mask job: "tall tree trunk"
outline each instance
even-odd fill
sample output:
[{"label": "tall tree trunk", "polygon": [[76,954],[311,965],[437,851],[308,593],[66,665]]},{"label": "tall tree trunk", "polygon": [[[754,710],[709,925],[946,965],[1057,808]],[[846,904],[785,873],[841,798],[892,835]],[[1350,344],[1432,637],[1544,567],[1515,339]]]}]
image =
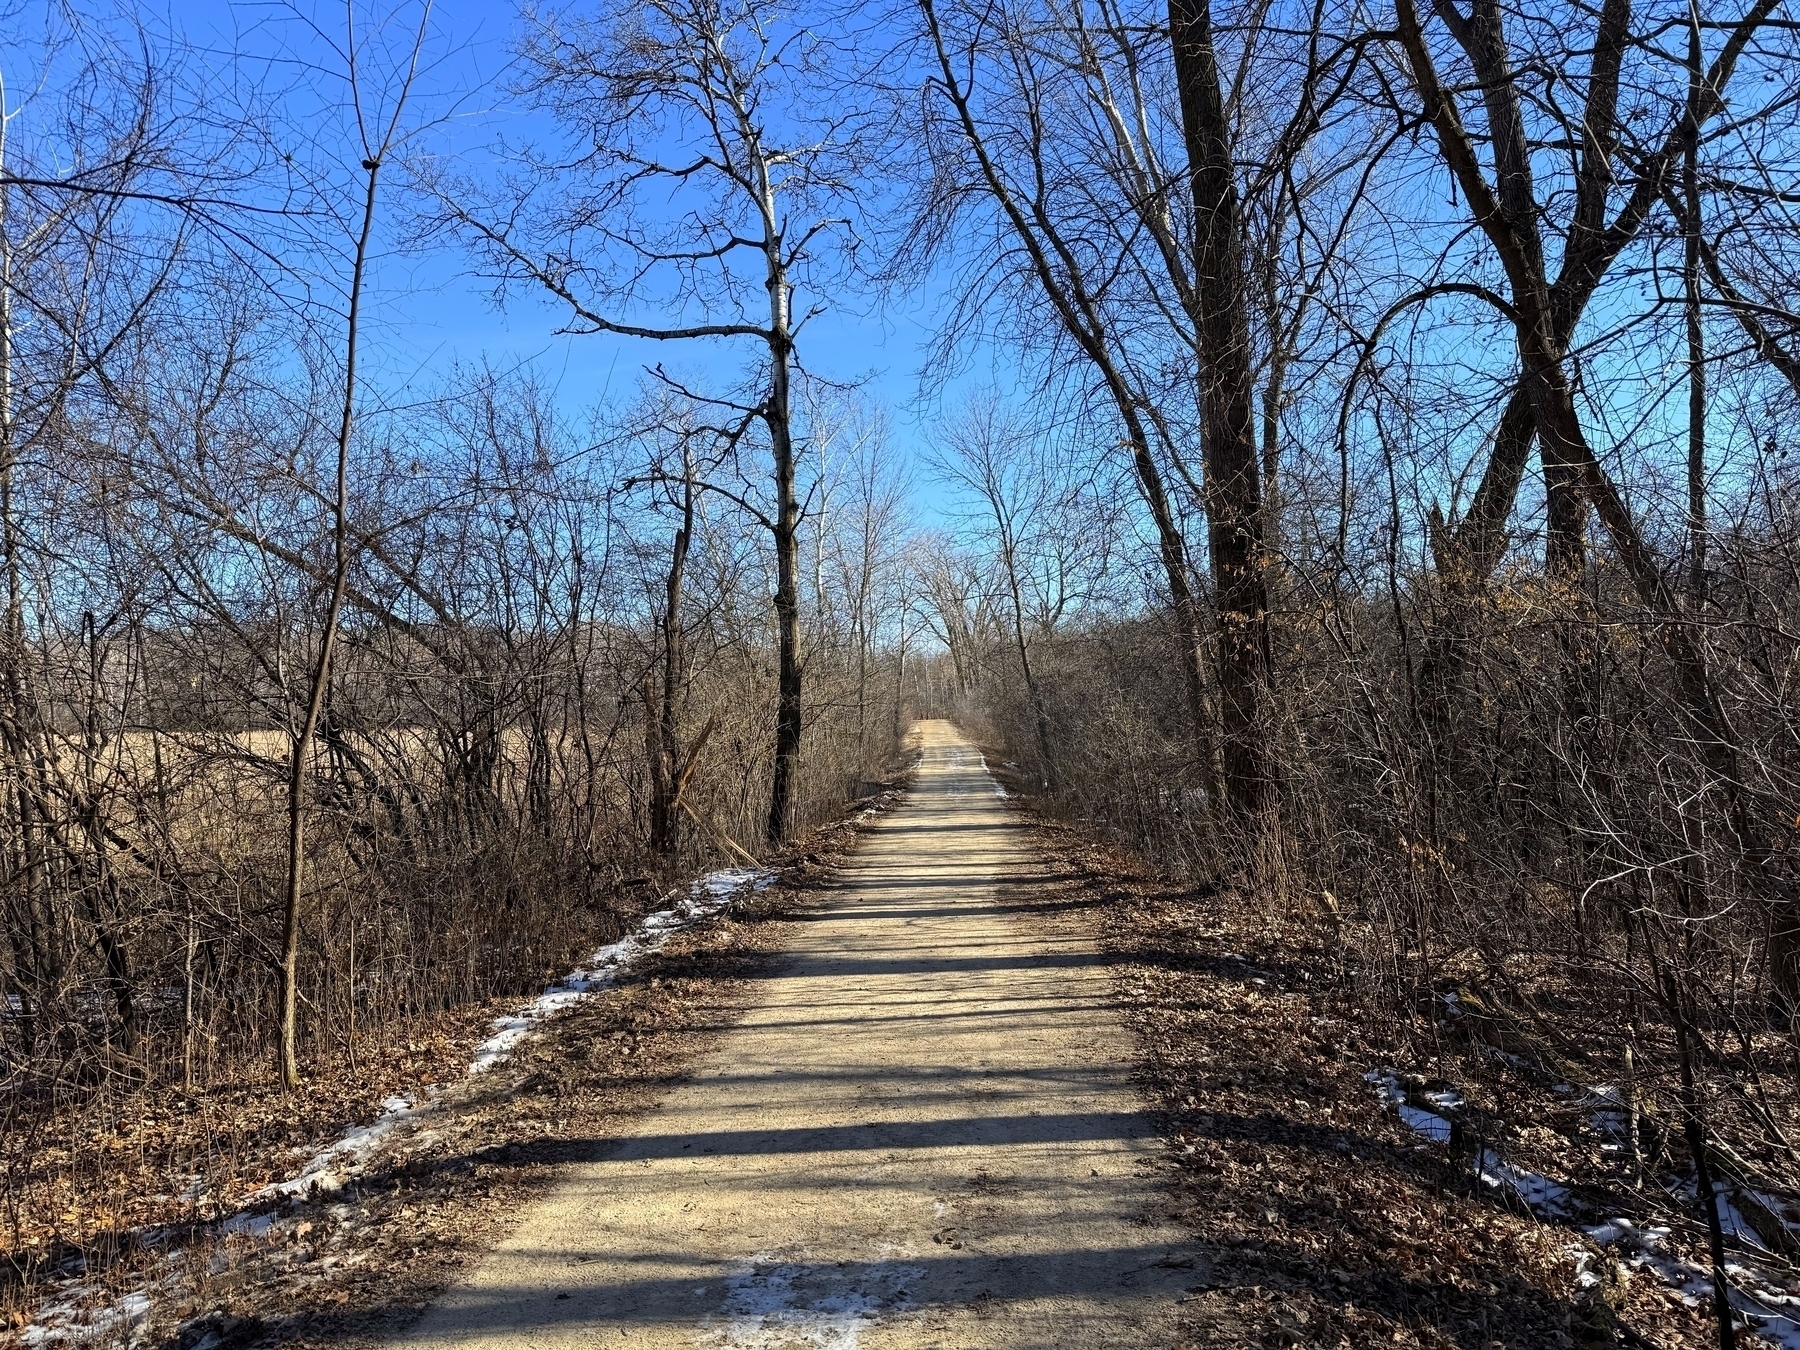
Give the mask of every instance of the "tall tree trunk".
[{"label": "tall tree trunk", "polygon": [[662,734],[660,707],[654,672],[647,669],[643,675],[641,696],[644,718],[644,745],[648,784],[648,846],[653,855],[666,856],[673,853],[672,786]]},{"label": "tall tree trunk", "polygon": [[1227,804],[1241,821],[1258,820],[1271,803],[1271,758],[1268,745],[1271,678],[1259,457],[1253,422],[1253,378],[1241,236],[1241,212],[1231,153],[1230,129],[1219,85],[1208,0],[1170,0],[1170,25],[1187,154],[1194,221],[1194,269],[1200,374],[1200,409],[1210,547],[1215,578],[1223,734],[1223,789]]},{"label": "tall tree trunk", "polygon": [[[1706,451],[1705,422],[1707,401],[1704,365],[1704,337],[1701,319],[1700,254],[1702,226],[1698,166],[1698,136],[1689,139],[1683,152],[1684,303],[1688,364],[1688,461],[1687,466],[1688,600],[1696,614],[1705,601],[1707,550]],[[1697,102],[1704,76],[1698,10],[1690,17],[1688,43],[1690,102]]]},{"label": "tall tree trunk", "polygon": [[1285,393],[1287,359],[1284,347],[1279,347],[1270,355],[1270,363],[1261,398],[1261,464],[1265,542],[1271,567],[1280,567],[1281,531],[1282,525],[1280,413]]},{"label": "tall tree trunk", "polygon": [[288,786],[288,857],[284,898],[279,1021],[279,1073],[284,1090],[293,1090],[300,1082],[297,1050],[298,959],[301,914],[306,870],[306,837],[312,752],[330,681],[338,627],[348,579],[348,453],[354,425],[360,307],[376,201],[379,160],[371,158],[362,162],[366,175],[365,199],[353,263],[347,318],[344,397],[336,440],[332,584],[302,720],[293,737]]},{"label": "tall tree trunk", "polygon": [[[795,464],[790,411],[790,368],[793,347],[788,320],[788,287],[784,268],[772,258],[768,284],[771,297],[772,320],[770,333],[771,383],[763,414],[770,433],[777,498],[777,512],[772,532],[777,564],[776,611],[779,667],[775,754],[765,838],[774,845],[785,841],[789,832],[803,726],[798,553],[799,509],[795,488]],[[773,248],[781,247],[777,236]]]},{"label": "tall tree trunk", "polygon": [[694,510],[694,479],[690,452],[684,444],[682,522],[674,537],[665,588],[665,606],[661,617],[662,673],[660,697],[653,700],[647,690],[645,702],[652,791],[650,809],[650,847],[653,852],[664,857],[674,854],[679,839],[679,804],[676,799],[681,771],[681,753],[676,709],[683,673],[682,607],[685,566],[693,530]]}]

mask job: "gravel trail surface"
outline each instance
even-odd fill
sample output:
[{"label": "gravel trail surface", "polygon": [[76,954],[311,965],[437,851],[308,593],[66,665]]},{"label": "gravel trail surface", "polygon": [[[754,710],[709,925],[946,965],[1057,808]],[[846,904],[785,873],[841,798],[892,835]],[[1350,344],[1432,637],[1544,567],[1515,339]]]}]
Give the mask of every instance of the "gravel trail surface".
[{"label": "gravel trail surface", "polygon": [[904,803],[875,824],[838,881],[839,895],[804,918],[755,1007],[627,1138],[597,1150],[398,1342],[409,1350],[560,1350],[564,1347],[860,1348],[1173,1346],[1177,1301],[1205,1272],[1181,1232],[1157,1217],[1163,1198],[1156,1174],[1161,1147],[1130,1080],[1131,1044],[1113,1009],[1113,983],[1085,932],[1020,917],[1017,883],[1002,904],[994,883],[1032,872],[1031,829],[1011,811],[976,751],[946,722],[925,722],[918,781]]}]

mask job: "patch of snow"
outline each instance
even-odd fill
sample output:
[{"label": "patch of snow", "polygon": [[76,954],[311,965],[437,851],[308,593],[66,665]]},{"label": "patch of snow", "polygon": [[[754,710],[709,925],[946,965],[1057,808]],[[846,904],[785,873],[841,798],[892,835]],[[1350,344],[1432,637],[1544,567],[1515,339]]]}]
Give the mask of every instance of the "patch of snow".
[{"label": "patch of snow", "polygon": [[1452,1125],[1450,1121],[1432,1112],[1405,1104],[1396,1108],[1401,1120],[1415,1132],[1434,1142],[1448,1143],[1452,1136]]},{"label": "patch of snow", "polygon": [[[661,948],[672,936],[723,910],[743,894],[763,891],[777,878],[773,869],[760,868],[723,868],[693,882],[686,897],[675,906],[645,916],[631,934],[592,953],[585,963],[515,1014],[494,1020],[495,1034],[478,1047],[467,1073],[479,1074],[506,1060],[520,1041],[545,1021],[587,996],[608,989],[638,959]],[[249,1211],[282,1198],[334,1193],[396,1128],[420,1116],[434,1098],[430,1095],[417,1101],[399,1096],[388,1097],[375,1121],[349,1129],[338,1140],[312,1156],[295,1175],[252,1192],[238,1211],[215,1224],[220,1235],[262,1238],[277,1222],[277,1214]],[[129,1293],[98,1313],[85,1307],[97,1292],[89,1286],[64,1286],[61,1301],[41,1306],[19,1340],[22,1346],[38,1346],[67,1341],[81,1345],[101,1338],[129,1342],[132,1329],[148,1315],[150,1302],[144,1293]]]},{"label": "patch of snow", "polygon": [[[1404,1124],[1417,1134],[1434,1143],[1448,1144],[1454,1135],[1451,1115],[1467,1106],[1465,1097],[1453,1089],[1444,1088],[1422,1091],[1418,1096],[1438,1109],[1434,1111],[1412,1104],[1397,1074],[1392,1069],[1380,1068],[1364,1073],[1364,1080],[1373,1084],[1384,1107],[1394,1110]],[[1493,1189],[1510,1191],[1540,1218],[1555,1221],[1569,1217],[1571,1193],[1568,1187],[1520,1167],[1508,1163],[1491,1149],[1481,1149],[1474,1160],[1474,1173],[1481,1183]]]},{"label": "patch of snow", "polygon": [[1573,1244],[1564,1249],[1574,1259],[1576,1268],[1575,1273],[1575,1282],[1579,1288],[1591,1288],[1602,1283],[1601,1277],[1589,1268],[1594,1253],[1583,1244]]},{"label": "patch of snow", "polygon": [[410,1098],[394,1095],[384,1101],[381,1113],[372,1123],[352,1128],[331,1145],[312,1156],[298,1173],[287,1179],[265,1186],[247,1197],[247,1204],[261,1203],[278,1197],[304,1195],[316,1192],[328,1194],[341,1190],[343,1182],[339,1172],[374,1150],[395,1127],[419,1115],[420,1107]]},{"label": "patch of snow", "polygon": [[784,1261],[764,1252],[736,1265],[726,1279],[724,1303],[720,1316],[724,1323],[708,1333],[713,1343],[736,1350],[785,1350],[802,1345],[822,1350],[856,1350],[861,1332],[886,1313],[909,1310],[908,1286],[925,1277],[924,1268],[884,1259],[863,1263]]},{"label": "patch of snow", "polygon": [[19,1344],[25,1347],[56,1345],[87,1346],[131,1344],[139,1327],[149,1318],[152,1308],[150,1297],[142,1292],[127,1293],[109,1304],[96,1307],[88,1303],[96,1291],[87,1286],[70,1291],[63,1301],[42,1309],[33,1323],[20,1333]]},{"label": "patch of snow", "polygon": [[[1363,1079],[1375,1086],[1378,1098],[1384,1106],[1392,1107],[1405,1102],[1405,1094],[1397,1075],[1391,1069],[1379,1068],[1365,1072]],[[1223,953],[1227,958],[1236,959],[1236,953]]]},{"label": "patch of snow", "polygon": [[241,1212],[221,1221],[215,1229],[221,1235],[261,1238],[267,1235],[277,1221],[277,1215],[273,1213],[254,1214]]},{"label": "patch of snow", "polygon": [[1581,1104],[1595,1108],[1589,1114],[1589,1124],[1600,1135],[1609,1140],[1627,1140],[1629,1114],[1622,1092],[1614,1084],[1591,1085],[1587,1090],[1587,1096]]},{"label": "patch of snow", "polygon": [[672,936],[721,911],[741,894],[760,892],[773,882],[776,874],[767,868],[729,868],[710,873],[691,884],[689,895],[677,905],[645,916],[631,934],[592,953],[582,965],[513,1015],[494,1019],[494,1035],[478,1046],[468,1071],[471,1075],[485,1072],[509,1058],[515,1047],[541,1023],[565,1011],[589,995],[609,988],[641,957],[659,950]]},{"label": "patch of snow", "polygon": [[[1619,1217],[1583,1230],[1597,1245],[1606,1246],[1637,1233],[1651,1231],[1639,1229],[1630,1219]],[[1667,1229],[1653,1230],[1666,1235]]]},{"label": "patch of snow", "polygon": [[[1384,1106],[1395,1111],[1401,1120],[1415,1132],[1434,1142],[1447,1143],[1452,1135],[1452,1123],[1443,1116],[1409,1104],[1405,1091],[1396,1073],[1392,1069],[1381,1068],[1368,1071],[1363,1075],[1364,1080],[1374,1085],[1379,1099]],[[1459,1106],[1462,1100],[1453,1093],[1438,1093],[1438,1097],[1455,1098]]]},{"label": "patch of snow", "polygon": [[[1583,1231],[1598,1245],[1615,1249],[1624,1265],[1658,1275],[1689,1307],[1700,1307],[1712,1298],[1712,1279],[1707,1267],[1672,1256],[1665,1247],[1671,1229],[1665,1226],[1636,1224],[1628,1218],[1616,1217]],[[1726,1264],[1731,1303],[1757,1337],[1784,1350],[1800,1350],[1800,1298],[1786,1291],[1775,1275],[1733,1260]]]},{"label": "patch of snow", "polygon": [[[1555,1221],[1569,1218],[1571,1193],[1568,1187],[1504,1160],[1492,1148],[1479,1150],[1473,1164],[1476,1177],[1486,1187],[1511,1192],[1541,1219]],[[1410,1129],[1434,1143],[1449,1143],[1454,1130],[1449,1116],[1466,1107],[1466,1099],[1452,1088],[1431,1089],[1417,1095],[1438,1110],[1433,1111],[1411,1104],[1397,1074],[1392,1069],[1380,1068],[1364,1073],[1364,1079],[1374,1085],[1383,1105],[1393,1110]]]},{"label": "patch of snow", "polygon": [[[979,763],[981,772],[988,777],[995,797],[1008,798],[1012,794],[993,777],[992,772],[983,755],[977,750],[975,757]],[[1009,764],[1008,767],[1016,767]]]},{"label": "patch of snow", "polygon": [[1538,1217],[1551,1220],[1560,1220],[1569,1217],[1571,1193],[1569,1188],[1528,1170],[1506,1163],[1494,1150],[1482,1149],[1476,1158],[1475,1171],[1481,1183],[1496,1190],[1504,1189],[1513,1193]]}]

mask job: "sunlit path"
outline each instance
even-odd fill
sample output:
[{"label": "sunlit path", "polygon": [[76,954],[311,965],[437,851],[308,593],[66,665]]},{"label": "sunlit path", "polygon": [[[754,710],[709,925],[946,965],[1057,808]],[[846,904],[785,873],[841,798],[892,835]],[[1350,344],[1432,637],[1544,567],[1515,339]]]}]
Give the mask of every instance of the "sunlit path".
[{"label": "sunlit path", "polygon": [[842,897],[810,915],[751,1013],[637,1131],[600,1160],[584,1164],[404,1340],[407,1346],[1127,1346],[1171,1344],[1175,1301],[1196,1276],[1175,1232],[1148,1220],[1156,1192],[1140,1166],[1158,1148],[1127,1079],[1128,1045],[1110,1010],[1110,980],[1087,945],[1035,933],[997,900],[993,882],[1022,858],[1032,836],[999,796],[977,753],[945,723],[926,723],[924,763],[911,798],[871,834],[841,878]]}]

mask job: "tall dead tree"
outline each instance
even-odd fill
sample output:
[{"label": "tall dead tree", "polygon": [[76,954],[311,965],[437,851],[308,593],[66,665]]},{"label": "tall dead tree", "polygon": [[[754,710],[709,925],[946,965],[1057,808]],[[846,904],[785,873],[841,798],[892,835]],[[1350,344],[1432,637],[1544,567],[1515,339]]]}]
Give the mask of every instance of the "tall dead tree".
[{"label": "tall dead tree", "polygon": [[[722,341],[752,344],[757,351],[748,397],[700,400],[761,428],[770,462],[768,501],[755,517],[766,526],[774,559],[773,605],[778,667],[773,770],[764,834],[775,843],[788,834],[803,730],[797,437],[792,390],[801,330],[823,300],[796,314],[795,290],[821,276],[846,228],[859,152],[855,118],[806,118],[829,47],[767,0],[741,0],[723,7],[700,0],[660,0],[533,19],[521,52],[526,95],[556,118],[568,135],[567,155],[532,156],[513,182],[483,206],[467,185],[442,184],[443,209],[507,280],[535,283],[568,307],[576,331],[666,342]],[[631,316],[645,308],[693,317],[691,322],[639,322]]]}]

